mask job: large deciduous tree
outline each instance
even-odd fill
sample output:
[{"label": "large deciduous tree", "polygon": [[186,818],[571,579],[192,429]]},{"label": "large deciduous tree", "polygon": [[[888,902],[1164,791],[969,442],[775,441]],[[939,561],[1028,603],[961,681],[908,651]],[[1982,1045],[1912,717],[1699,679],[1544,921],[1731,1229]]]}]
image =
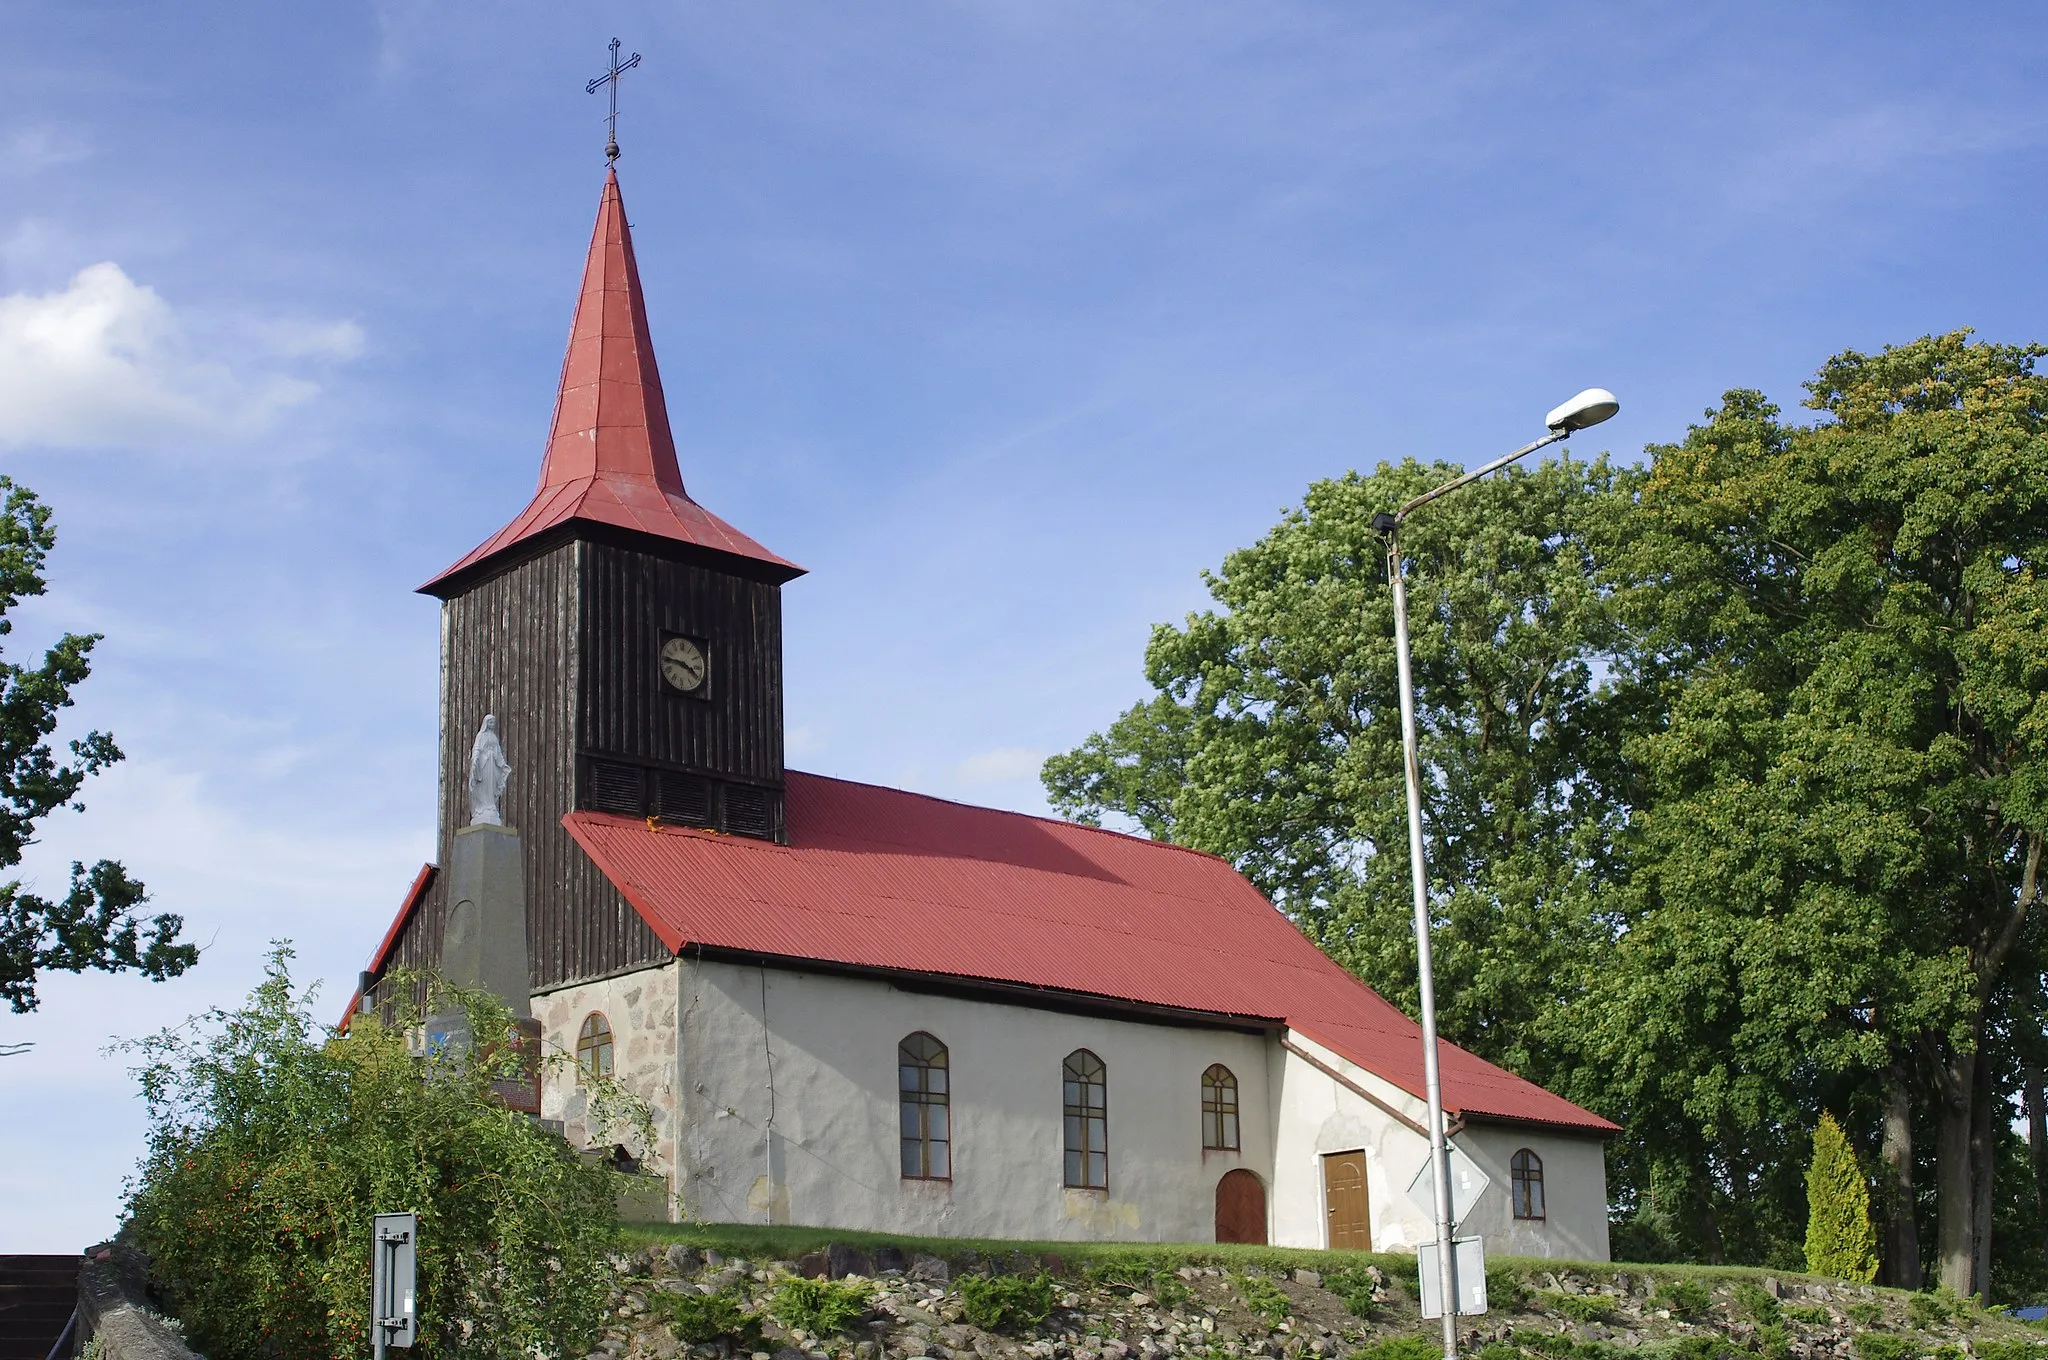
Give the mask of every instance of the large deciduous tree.
[{"label": "large deciduous tree", "polygon": [[1629,748],[1647,793],[1618,850],[1629,869],[1620,936],[1580,1030],[1626,1117],[1662,1123],[1669,1141],[1737,1146],[1792,1125],[1828,1091],[1859,1092],[1883,1113],[1888,1256],[1914,1260],[1912,1106],[1931,1101],[1936,1139],[1937,1258],[1942,1282],[1966,1294],[1988,1284],[1995,1126],[2002,1123],[1996,1022],[2022,980],[2048,816],[2048,383],[2033,372],[2039,348],[1971,343],[1960,333],[1831,360],[1808,387],[1822,422],[1790,427],[1758,393],[1735,392],[1680,444],[1652,449],[1652,471],[1607,558],[1632,635],[1631,678],[1669,713],[1663,728]]},{"label": "large deciduous tree", "polygon": [[[1398,1002],[1416,997],[1395,655],[1384,543],[1370,519],[1456,474],[1457,468],[1408,462],[1313,485],[1301,506],[1207,580],[1217,607],[1155,630],[1146,654],[1146,676],[1158,692],[1072,752],[1048,760],[1043,776],[1055,807],[1085,821],[1120,814],[1147,832],[1230,857],[1333,957]],[[1402,533],[1409,564],[1421,754],[1429,783],[1426,848],[1438,915],[1439,1001],[1448,1034],[1526,1072],[1546,1069],[1549,1050],[1535,1021],[1572,974],[1565,963],[1599,935],[1585,881],[1604,858],[1620,800],[1609,785],[1619,771],[1616,696],[1600,682],[1619,639],[1609,602],[1594,584],[1586,537],[1626,477],[1600,464],[1559,460],[1477,484],[1415,517]]]},{"label": "large deciduous tree", "polygon": [[[146,891],[116,862],[103,859],[89,867],[73,863],[68,891],[54,900],[26,890],[19,881],[0,882],[0,994],[18,1014],[36,1008],[38,975],[49,971],[134,970],[158,981],[182,972],[197,960],[197,949],[177,941],[183,923],[176,914],[138,915]],[[87,777],[122,758],[111,736],[95,731],[69,743],[69,760],[58,757],[50,742],[62,710],[72,705],[72,690],[86,679],[96,635],[65,634],[32,667],[0,658],[0,872],[18,865],[39,821],[75,800]],[[43,568],[56,539],[49,511],[29,490],[0,475],[0,639],[12,633],[9,614],[21,600],[44,594]]]},{"label": "large deciduous tree", "polygon": [[[1412,593],[1427,827],[1445,1034],[1626,1124],[1609,1162],[1629,1249],[1795,1266],[1806,1221],[1804,1170],[1820,1111],[1834,1108],[1877,1166],[1887,1282],[1919,1284],[1919,1213],[1932,1167],[1939,1277],[1963,1294],[1987,1289],[1992,1222],[2021,1212],[1993,1193],[2000,1158],[2040,1181],[2045,1133],[2018,1159],[2004,1113],[2015,1091],[2045,1129],[2043,841],[2048,821],[2048,399],[2037,348],[1973,343],[1961,333],[1829,360],[1808,388],[1818,422],[1790,424],[1760,394],[1739,390],[1640,471],[1559,461],[1466,488],[1403,529]],[[1085,820],[1121,814],[1148,832],[1230,857],[1335,958],[1400,1003],[1414,1003],[1390,602],[1371,518],[1455,471],[1409,463],[1314,486],[1302,506],[1208,580],[1217,607],[1155,630],[1145,656],[1154,696],[1044,769],[1054,806]]]}]

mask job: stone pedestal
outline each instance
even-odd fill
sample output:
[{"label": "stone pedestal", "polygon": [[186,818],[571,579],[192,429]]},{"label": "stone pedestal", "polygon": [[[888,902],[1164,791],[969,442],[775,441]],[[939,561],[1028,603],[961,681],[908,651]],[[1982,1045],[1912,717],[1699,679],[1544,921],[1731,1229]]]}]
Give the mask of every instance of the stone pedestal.
[{"label": "stone pedestal", "polygon": [[471,825],[456,831],[449,869],[448,909],[441,961],[442,976],[453,985],[489,991],[505,1003],[517,1018],[532,1016],[521,842],[518,832],[500,825]]}]

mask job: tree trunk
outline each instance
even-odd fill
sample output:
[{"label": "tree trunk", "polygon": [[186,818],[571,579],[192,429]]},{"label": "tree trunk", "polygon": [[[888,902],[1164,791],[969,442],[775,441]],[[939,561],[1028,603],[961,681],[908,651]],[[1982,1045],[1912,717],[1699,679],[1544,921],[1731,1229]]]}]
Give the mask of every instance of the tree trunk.
[{"label": "tree trunk", "polygon": [[1914,1186],[1914,1162],[1911,1096],[1905,1065],[1895,1063],[1886,1076],[1886,1101],[1880,1157],[1884,1170],[1882,1207],[1885,1215],[1884,1264],[1886,1282],[1896,1288],[1916,1290],[1923,1285]]},{"label": "tree trunk", "polygon": [[1939,1282],[1963,1297],[1974,1293],[1972,1275],[1974,1260],[1974,1180],[1971,1163],[1973,1126],[1972,1109],[1977,1060],[1975,1052],[1951,1053],[1937,1070],[1936,1093],[1937,1132],[1936,1147],[1937,1248]]},{"label": "tree trunk", "polygon": [[1981,1039],[1973,1088],[1971,1153],[1972,1173],[1972,1271],[1973,1291],[1988,1305],[1990,1293],[1990,1264],[1996,1157],[1994,1140],[1996,1132],[1993,1116],[1997,1103],[1992,1077],[1994,1066],[1982,1049]]}]

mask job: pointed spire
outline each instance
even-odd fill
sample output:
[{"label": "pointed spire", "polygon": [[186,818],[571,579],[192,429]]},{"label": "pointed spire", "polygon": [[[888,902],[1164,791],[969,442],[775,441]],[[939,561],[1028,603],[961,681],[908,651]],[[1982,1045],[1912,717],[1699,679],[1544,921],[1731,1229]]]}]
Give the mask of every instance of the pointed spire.
[{"label": "pointed spire", "polygon": [[520,543],[575,521],[605,524],[752,560],[783,580],[803,570],[774,554],[689,499],[680,472],[654,352],[630,232],[615,171],[608,171],[566,352],[552,424],[534,500],[513,522],[420,589],[447,597],[482,564]]},{"label": "pointed spire", "polygon": [[631,238],[615,170],[607,176],[578,299],[540,481],[540,491],[597,475],[648,480],[668,494],[685,495],[652,345]]}]

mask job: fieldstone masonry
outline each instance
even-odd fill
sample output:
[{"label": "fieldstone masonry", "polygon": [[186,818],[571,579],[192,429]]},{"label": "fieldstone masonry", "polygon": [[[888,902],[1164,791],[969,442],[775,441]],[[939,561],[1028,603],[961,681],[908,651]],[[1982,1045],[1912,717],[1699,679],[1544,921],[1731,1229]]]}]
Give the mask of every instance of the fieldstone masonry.
[{"label": "fieldstone masonry", "polygon": [[586,1094],[578,1080],[575,1061],[580,1030],[591,1013],[603,1014],[613,1034],[613,1077],[651,1107],[657,1139],[652,1155],[642,1160],[643,1171],[668,1178],[671,1196],[680,1188],[676,1183],[678,965],[673,964],[533,995],[533,1015],[541,1023],[545,1063],[542,1090],[542,1116],[563,1122],[565,1136],[577,1149],[616,1142],[610,1131],[591,1127]]}]

